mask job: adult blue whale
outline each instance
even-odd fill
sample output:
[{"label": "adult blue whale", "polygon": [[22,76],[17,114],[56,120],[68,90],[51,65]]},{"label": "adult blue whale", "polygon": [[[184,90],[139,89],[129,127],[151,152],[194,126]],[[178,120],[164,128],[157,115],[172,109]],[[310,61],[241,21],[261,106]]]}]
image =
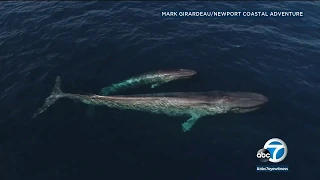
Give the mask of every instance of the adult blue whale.
[{"label": "adult blue whale", "polygon": [[260,94],[245,92],[225,92],[221,91],[199,92],[184,92],[162,93],[151,94],[129,95],[104,96],[98,95],[87,95],[64,93],[60,90],[60,78],[56,77],[56,83],[50,96],[46,100],[43,106],[34,114],[33,118],[46,110],[46,109],[60,98],[67,98],[79,101],[91,105],[95,105],[106,106],[111,108],[126,109],[142,111],[161,114],[166,114],[170,116],[189,116],[188,120],[182,124],[182,130],[185,132],[191,129],[197,120],[204,116],[228,113],[241,113],[250,112],[258,109],[268,102],[268,98]]}]

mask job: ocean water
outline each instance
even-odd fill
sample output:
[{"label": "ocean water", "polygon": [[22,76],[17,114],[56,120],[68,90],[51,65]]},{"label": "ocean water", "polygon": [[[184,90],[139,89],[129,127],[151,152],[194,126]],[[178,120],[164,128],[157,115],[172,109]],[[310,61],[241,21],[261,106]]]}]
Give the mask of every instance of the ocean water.
[{"label": "ocean water", "polygon": [[[179,179],[192,180],[257,178],[264,179],[319,179],[320,127],[319,103],[320,99],[320,3],[314,2],[158,2],[0,2],[0,176],[2,180],[85,179]],[[56,76],[60,76],[62,80],[62,88],[63,92],[91,94],[98,93],[101,88],[129,77],[153,70],[183,68],[196,70],[199,74],[190,80],[169,83],[156,89],[140,88],[126,92],[126,94],[183,91],[209,91],[213,90],[257,92],[266,95],[270,101],[267,106],[259,111],[247,114],[210,116],[203,118],[187,133],[181,132],[181,125],[186,118],[104,108],[97,108],[93,118],[86,115],[87,105],[64,99],[58,101],[46,111],[35,119],[30,118],[49,95],[53,87]],[[160,16],[161,12],[169,10],[220,10],[239,11],[268,10],[273,11],[295,10],[304,11],[304,17],[298,18],[166,18]],[[285,141],[288,147],[288,157],[280,164],[289,165],[290,173],[256,173],[256,165],[262,164],[256,159],[256,153],[269,138],[278,137]]]}]

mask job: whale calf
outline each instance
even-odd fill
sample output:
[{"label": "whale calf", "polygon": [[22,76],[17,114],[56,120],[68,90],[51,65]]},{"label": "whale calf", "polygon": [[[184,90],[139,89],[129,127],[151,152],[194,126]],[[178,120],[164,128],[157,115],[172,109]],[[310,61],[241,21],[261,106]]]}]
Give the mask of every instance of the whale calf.
[{"label": "whale calf", "polygon": [[[154,88],[171,81],[190,78],[190,77],[195,75],[197,72],[193,70],[187,69],[173,69],[169,70],[160,70],[148,72],[140,75],[134,76],[125,80],[122,81],[103,88],[100,90],[99,95],[103,95],[104,96],[112,94],[116,92],[118,93],[128,89],[133,88],[144,85],[151,85],[151,88]],[[87,110],[87,115],[88,117],[92,117],[95,111],[95,110],[94,106],[89,106]]]},{"label": "whale calf", "polygon": [[197,73],[196,71],[188,69],[173,69],[171,70],[163,70],[153,71],[136,76],[134,76],[118,83],[115,83],[110,86],[101,89],[99,93],[99,95],[110,95],[111,93],[118,92],[125,90],[129,88],[133,88],[138,86],[151,84],[151,88],[154,88],[174,80],[183,79],[189,78]]},{"label": "whale calf", "polygon": [[171,116],[189,116],[188,120],[182,124],[182,130],[185,132],[190,130],[197,120],[198,120],[202,117],[212,115],[228,113],[244,113],[254,111],[260,108],[268,102],[268,98],[260,94],[247,92],[227,92],[221,91],[199,92],[177,92],[163,93],[149,94],[127,95],[102,96],[100,95],[86,95],[66,93],[62,92],[60,88],[60,77],[57,77],[55,85],[51,94],[45,101],[44,105],[34,114],[33,118],[45,111],[48,107],[61,98],[67,98],[85,103],[85,104],[94,105],[106,106],[111,108],[126,109],[149,112],[153,113],[164,114]]}]

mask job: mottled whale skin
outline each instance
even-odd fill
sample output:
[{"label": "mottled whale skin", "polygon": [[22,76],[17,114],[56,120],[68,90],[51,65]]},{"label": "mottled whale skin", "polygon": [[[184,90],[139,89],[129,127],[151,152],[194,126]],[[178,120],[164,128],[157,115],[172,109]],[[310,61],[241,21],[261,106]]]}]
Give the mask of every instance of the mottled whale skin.
[{"label": "mottled whale skin", "polygon": [[101,89],[99,95],[105,95],[103,96],[109,95],[115,92],[119,92],[125,90],[129,88],[133,88],[138,86],[151,84],[151,88],[154,88],[174,80],[183,79],[189,78],[197,73],[196,71],[188,69],[173,69],[171,70],[163,70],[153,71],[137,76],[135,76],[125,80],[118,83],[115,83],[110,86]]},{"label": "mottled whale skin", "polygon": [[[130,78],[103,88],[100,90],[99,95],[107,96],[108,95],[113,94],[116,92],[118,93],[128,89],[133,88],[144,85],[151,85],[151,88],[155,88],[163,84],[167,83],[171,81],[190,78],[190,77],[195,75],[197,72],[193,70],[189,69],[172,69],[170,70],[160,70],[148,72],[137,76],[134,76]],[[95,110],[94,106],[89,106],[87,110],[87,115],[88,117],[92,117],[95,111]]]},{"label": "mottled whale skin", "polygon": [[241,113],[250,112],[258,109],[268,102],[268,98],[260,94],[245,92],[225,92],[221,91],[199,92],[179,92],[161,93],[151,94],[129,95],[116,95],[112,96],[90,95],[86,95],[63,93],[60,89],[60,78],[57,77],[55,85],[51,95],[46,100],[44,104],[35,114],[33,118],[43,112],[59,98],[67,98],[79,101],[89,105],[106,106],[111,108],[126,109],[162,114],[166,114],[170,116],[182,116],[186,115],[190,117],[187,121],[182,124],[182,130],[185,132],[191,129],[197,120],[204,116],[228,113]]}]

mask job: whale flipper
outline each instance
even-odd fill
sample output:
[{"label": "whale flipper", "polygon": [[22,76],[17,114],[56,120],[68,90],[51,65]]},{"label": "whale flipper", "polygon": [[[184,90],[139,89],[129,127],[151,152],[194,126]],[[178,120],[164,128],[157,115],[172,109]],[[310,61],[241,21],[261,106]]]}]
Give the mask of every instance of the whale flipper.
[{"label": "whale flipper", "polygon": [[165,83],[154,83],[156,84],[153,84],[152,83],[151,88],[155,88]]},{"label": "whale flipper", "polygon": [[185,132],[189,131],[196,122],[197,120],[201,118],[201,116],[197,115],[192,115],[186,122],[182,123],[182,131]]}]

